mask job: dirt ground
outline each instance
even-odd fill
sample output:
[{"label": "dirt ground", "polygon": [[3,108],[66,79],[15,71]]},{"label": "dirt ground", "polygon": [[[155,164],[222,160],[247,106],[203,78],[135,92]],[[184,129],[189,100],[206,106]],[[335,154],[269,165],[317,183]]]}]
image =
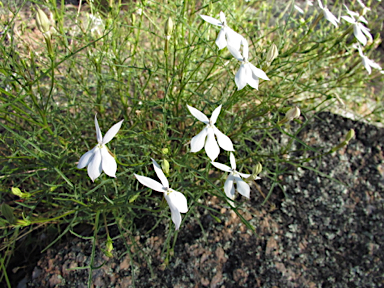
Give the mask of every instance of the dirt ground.
[{"label": "dirt ground", "polygon": [[[355,128],[356,138],[345,148],[308,163],[305,168],[299,168],[282,177],[281,182],[285,190],[285,196],[279,189],[275,189],[268,203],[262,207],[263,198],[254,185],[251,191],[251,200],[238,199],[245,202],[242,214],[256,229],[256,234],[245,227],[235,213],[224,207],[217,199],[212,198],[209,205],[221,212],[221,224],[205,211],[201,211],[202,228],[194,221],[186,221],[180,231],[173,257],[165,268],[161,255],[169,223],[163,223],[148,235],[139,234],[134,237],[140,245],[148,260],[129,258],[125,244],[129,242],[128,238],[115,241],[114,258],[109,259],[100,250],[96,251],[95,265],[104,264],[100,269],[93,271],[92,279],[93,287],[170,287],[378,287],[384,286],[384,228],[384,158],[383,151],[384,129],[348,119],[326,112],[318,113],[318,120],[299,133],[299,139],[316,147],[324,146],[328,149],[336,145],[349,129]],[[88,240],[75,239],[71,242],[58,245],[42,256],[31,274],[26,276],[22,287],[87,287],[88,270],[67,270],[72,268],[89,265],[92,245]],[[258,182],[260,190],[266,195],[271,184],[262,174],[262,180]],[[142,231],[149,231],[152,222],[142,222]],[[316,167],[322,174],[313,172]],[[294,143],[300,152],[300,144]],[[147,263],[151,263],[152,273]]]}]

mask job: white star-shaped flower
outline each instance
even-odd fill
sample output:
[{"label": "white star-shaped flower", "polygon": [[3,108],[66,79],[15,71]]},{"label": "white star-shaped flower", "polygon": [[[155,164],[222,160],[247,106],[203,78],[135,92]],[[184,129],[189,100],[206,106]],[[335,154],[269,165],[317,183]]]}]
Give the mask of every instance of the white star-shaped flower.
[{"label": "white star-shaped flower", "polygon": [[[192,115],[207,126],[197,135],[192,138],[191,143],[191,152],[199,152],[204,146],[207,156],[213,161],[217,158],[220,152],[219,146],[223,149],[227,151],[234,151],[232,142],[229,137],[224,134],[215,127],[215,124],[220,113],[222,105],[221,105],[214,110],[210,119],[204,114],[200,111],[193,107],[186,105]],[[217,143],[215,138],[215,134],[217,138]]]},{"label": "white star-shaped flower", "polygon": [[89,151],[82,155],[77,166],[77,168],[81,169],[87,166],[88,175],[93,181],[100,176],[101,172],[104,171],[107,175],[111,177],[115,177],[117,166],[116,162],[114,158],[110,153],[108,149],[105,145],[112,140],[119,130],[124,120],[122,120],[111,127],[103,138],[98,123],[96,115],[95,116],[95,120],[96,135],[98,143],[93,149]]},{"label": "white star-shaped flower", "polygon": [[201,18],[207,22],[216,26],[222,27],[215,42],[218,47],[220,50],[226,47],[228,43],[229,44],[233,45],[232,46],[240,48],[240,43],[243,37],[239,34],[227,26],[227,23],[225,15],[223,12],[220,12],[220,20],[214,18],[209,16],[204,15],[200,15]]},{"label": "white star-shaped flower", "polygon": [[169,183],[166,177],[158,163],[154,159],[150,159],[152,160],[155,172],[162,183],[160,183],[152,179],[151,178],[134,174],[137,179],[141,184],[150,188],[156,191],[164,193],[164,196],[170,208],[171,212],[171,216],[172,220],[176,227],[176,230],[178,230],[180,226],[182,218],[180,213],[188,213],[187,201],[185,196],[180,192],[174,190],[169,187]]},{"label": "white star-shaped flower", "polygon": [[[229,174],[224,185],[224,190],[227,197],[233,200],[235,196],[235,183],[238,192],[245,197],[250,198],[250,186],[241,178],[248,178],[252,174],[246,174],[236,171],[236,161],[234,156],[232,152],[230,154],[230,159],[231,167],[228,167],[227,165],[216,162],[211,162],[212,165],[221,170],[229,173]],[[256,177],[255,180],[260,179],[259,177]]]},{"label": "white star-shaped flower", "polygon": [[318,3],[320,7],[323,11],[324,17],[335,26],[338,27],[339,20],[331,13],[327,7],[322,4],[321,0],[318,0]]},{"label": "white star-shaped flower", "polygon": [[[370,59],[366,56],[363,54],[362,49],[359,45],[358,49],[359,51],[359,55],[361,56],[363,64],[365,68],[368,72],[368,74],[371,74],[372,70],[370,69],[372,68],[380,70],[382,70],[381,66],[377,63]],[[382,71],[381,73],[383,73]]]},{"label": "white star-shaped flower", "polygon": [[243,89],[247,84],[258,90],[259,78],[266,80],[270,80],[264,71],[256,67],[252,64],[248,62],[248,43],[244,38],[242,42],[243,50],[243,54],[240,53],[239,49],[228,44],[228,49],[235,58],[241,62],[240,67],[235,76],[235,82],[239,90]]},{"label": "white star-shaped flower", "polygon": [[373,41],[372,35],[369,33],[370,29],[369,29],[362,24],[363,23],[368,24],[368,22],[362,15],[360,16],[359,14],[348,9],[348,7],[344,5],[347,10],[347,13],[351,16],[344,16],[340,17],[342,18],[349,23],[353,25],[354,34],[356,38],[361,44],[365,46],[367,43],[367,38],[371,41]]}]

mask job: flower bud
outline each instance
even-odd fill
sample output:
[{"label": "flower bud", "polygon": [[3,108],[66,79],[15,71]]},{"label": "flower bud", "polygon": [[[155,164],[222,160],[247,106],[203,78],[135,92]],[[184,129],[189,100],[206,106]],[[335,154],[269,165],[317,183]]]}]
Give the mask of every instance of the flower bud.
[{"label": "flower bud", "polygon": [[36,18],[36,23],[38,27],[39,30],[44,34],[48,33],[50,31],[51,23],[48,18],[46,14],[39,8],[37,9]]},{"label": "flower bud", "polygon": [[11,190],[13,194],[21,198],[30,198],[31,196],[31,194],[30,193],[26,193],[20,192],[22,191],[18,188],[12,187]]},{"label": "flower bud", "polygon": [[171,17],[170,16],[166,22],[164,30],[165,35],[168,41],[170,39],[173,31],[173,27],[174,25]]},{"label": "flower bud", "polygon": [[275,59],[276,59],[279,54],[278,51],[277,46],[273,43],[270,48],[270,49],[267,53],[266,60],[269,64],[269,66],[271,62]]},{"label": "flower bud", "polygon": [[300,115],[300,109],[296,106],[287,111],[285,117],[287,120],[288,121],[292,121],[294,119],[298,118]]},{"label": "flower bud", "polygon": [[254,180],[260,179],[261,178],[257,176],[261,173],[262,169],[262,167],[261,163],[257,163],[252,169],[252,174],[251,176],[253,180]]},{"label": "flower bud", "polygon": [[163,171],[166,175],[169,175],[169,170],[170,166],[168,161],[165,159],[163,159],[161,166],[161,167]]},{"label": "flower bud", "polygon": [[169,153],[169,149],[167,148],[163,148],[162,150],[162,154],[165,155],[167,155]]},{"label": "flower bud", "polygon": [[350,129],[348,133],[347,133],[345,137],[345,141],[349,142],[351,139],[355,137],[355,133],[354,129]]}]

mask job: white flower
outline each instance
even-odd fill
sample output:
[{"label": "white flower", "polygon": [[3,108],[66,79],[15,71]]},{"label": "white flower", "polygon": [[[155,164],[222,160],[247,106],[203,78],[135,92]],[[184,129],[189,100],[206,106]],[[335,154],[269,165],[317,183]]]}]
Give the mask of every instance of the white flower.
[{"label": "white flower", "polygon": [[[236,187],[239,193],[245,197],[250,198],[250,186],[240,177],[247,178],[252,174],[246,174],[236,171],[236,164],[235,157],[231,151],[230,158],[231,168],[224,164],[216,162],[211,162],[212,165],[221,170],[229,173],[226,181],[224,185],[224,190],[227,197],[233,200],[235,196],[235,188],[234,184],[236,183]],[[261,178],[256,178],[259,179]]]},{"label": "white flower", "polygon": [[304,14],[304,10],[303,12],[302,7],[301,9],[298,5],[294,4],[295,11],[296,9],[299,13]]},{"label": "white flower", "polygon": [[331,22],[334,26],[338,27],[339,20],[331,13],[327,7],[322,4],[321,0],[318,0],[318,3],[320,7],[323,11],[323,12],[325,19],[326,19]]},{"label": "white flower", "polygon": [[115,177],[117,166],[116,162],[114,158],[110,153],[108,149],[105,145],[112,140],[119,130],[124,120],[122,120],[111,127],[103,138],[99,127],[96,115],[95,116],[95,121],[96,135],[98,143],[93,149],[89,151],[82,155],[77,166],[77,168],[81,169],[87,166],[88,175],[93,181],[100,176],[101,172],[103,171],[111,177]]},{"label": "white flower", "polygon": [[177,230],[179,229],[182,219],[180,213],[188,213],[187,201],[185,196],[181,193],[170,188],[169,187],[169,183],[167,179],[162,170],[158,164],[154,159],[151,159],[153,163],[154,169],[157,175],[161,182],[160,183],[148,177],[138,175],[134,174],[137,179],[141,184],[150,188],[156,191],[164,193],[164,196],[170,208],[172,220],[175,225]]},{"label": "white flower", "polygon": [[243,37],[239,34],[227,26],[226,18],[224,13],[220,11],[220,20],[214,18],[209,16],[204,15],[200,15],[200,17],[204,20],[209,23],[217,26],[222,27],[215,42],[218,47],[220,50],[224,48],[230,43],[232,46],[240,48],[240,43]]},{"label": "white flower", "polygon": [[237,48],[230,45],[228,45],[228,49],[235,58],[241,62],[240,67],[235,76],[235,81],[239,91],[242,89],[248,84],[254,88],[258,90],[259,78],[266,80],[270,80],[264,71],[256,67],[252,64],[248,62],[248,43],[244,38],[242,42],[243,50],[243,56]]},{"label": "white flower", "polygon": [[[222,105],[221,105],[214,110],[210,119],[204,114],[200,111],[188,105],[186,105],[192,115],[207,126],[197,135],[192,138],[191,143],[191,152],[199,152],[205,145],[205,150],[209,158],[213,161],[217,158],[220,152],[219,144],[222,149],[228,151],[234,151],[232,142],[229,137],[224,134],[216,128],[214,124],[215,124],[220,113]],[[217,136],[217,143],[215,139],[215,135]]]},{"label": "white flower", "polygon": [[[362,58],[362,61],[365,68],[368,72],[368,74],[371,74],[371,67],[375,69],[382,70],[382,69],[380,65],[367,57],[367,56],[364,55],[362,51],[362,49],[359,45],[358,50],[359,48],[359,53]],[[382,71],[380,72],[383,73]]]},{"label": "white flower", "polygon": [[347,10],[347,13],[351,16],[342,16],[341,18],[350,23],[353,25],[354,33],[354,34],[358,41],[362,43],[365,46],[367,43],[367,36],[372,42],[373,40],[371,33],[370,35],[370,30],[361,23],[359,22],[362,22],[366,24],[368,24],[368,22],[364,17],[359,15],[358,13],[351,11],[344,5]]}]

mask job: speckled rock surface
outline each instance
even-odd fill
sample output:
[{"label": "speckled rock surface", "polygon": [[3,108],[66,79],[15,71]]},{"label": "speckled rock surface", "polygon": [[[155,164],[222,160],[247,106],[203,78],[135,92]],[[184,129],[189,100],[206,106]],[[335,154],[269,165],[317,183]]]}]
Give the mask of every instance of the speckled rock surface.
[{"label": "speckled rock surface", "polygon": [[[341,140],[350,128],[355,128],[356,137],[347,147],[307,163],[302,167],[280,178],[286,196],[276,188],[267,204],[262,206],[263,197],[258,189],[266,194],[271,185],[265,176],[251,191],[251,198],[240,212],[256,229],[256,233],[251,233],[232,210],[223,207],[217,198],[212,198],[208,205],[221,212],[221,223],[216,222],[206,211],[199,211],[204,233],[198,223],[186,221],[180,231],[173,257],[166,268],[163,264],[161,254],[167,233],[157,228],[151,234],[116,240],[114,244],[114,258],[107,258],[97,247],[95,257],[95,266],[104,264],[100,269],[93,271],[92,279],[93,287],[192,287],[379,287],[384,286],[384,163],[383,147],[384,130],[324,112],[317,115],[318,121],[299,132],[298,138],[310,145],[327,151]],[[42,256],[29,280],[28,287],[87,287],[88,270],[67,270],[89,265],[92,245],[88,240],[74,239],[72,243],[60,244]],[[152,273],[145,260],[130,259],[126,246],[133,241],[139,242],[152,268]],[[298,152],[296,156],[301,156],[300,143],[295,143]]]}]

